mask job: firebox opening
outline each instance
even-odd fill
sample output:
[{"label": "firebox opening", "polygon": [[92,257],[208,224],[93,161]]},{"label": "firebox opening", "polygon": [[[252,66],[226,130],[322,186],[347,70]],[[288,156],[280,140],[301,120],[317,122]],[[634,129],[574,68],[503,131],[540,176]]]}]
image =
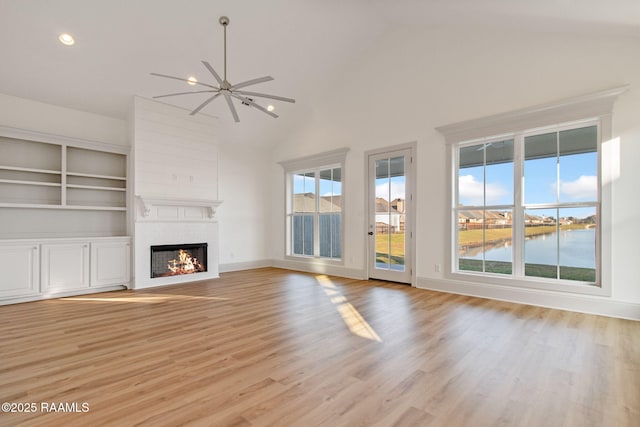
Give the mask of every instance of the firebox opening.
[{"label": "firebox opening", "polygon": [[151,246],[151,278],[173,276],[178,275],[198,273],[207,271],[207,243],[161,245],[155,246]]}]

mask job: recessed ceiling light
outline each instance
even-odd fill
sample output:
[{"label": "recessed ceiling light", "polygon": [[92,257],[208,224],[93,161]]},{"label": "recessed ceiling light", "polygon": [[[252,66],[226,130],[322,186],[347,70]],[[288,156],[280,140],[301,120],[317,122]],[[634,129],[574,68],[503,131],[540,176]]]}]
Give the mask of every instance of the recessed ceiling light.
[{"label": "recessed ceiling light", "polygon": [[59,41],[65,45],[69,46],[74,45],[75,42],[74,37],[67,33],[63,33],[59,35]]},{"label": "recessed ceiling light", "polygon": [[192,77],[188,77],[187,82],[190,85],[195,86],[198,81],[195,77],[191,76]]},{"label": "recessed ceiling light", "polygon": [[275,107],[272,105],[268,105],[267,108],[268,111],[270,112],[274,111]]}]

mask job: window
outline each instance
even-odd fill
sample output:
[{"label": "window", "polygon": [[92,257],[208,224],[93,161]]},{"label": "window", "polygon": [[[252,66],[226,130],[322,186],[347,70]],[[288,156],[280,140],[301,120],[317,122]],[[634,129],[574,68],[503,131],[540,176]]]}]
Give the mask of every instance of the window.
[{"label": "window", "polygon": [[450,148],[450,207],[451,243],[447,254],[448,268],[445,272],[446,278],[490,285],[521,286],[538,289],[597,295],[611,295],[612,267],[612,231],[613,226],[612,187],[619,169],[619,138],[613,137],[612,116],[614,103],[629,87],[622,86],[554,102],[439,127]]},{"label": "window", "polygon": [[563,280],[596,284],[598,276],[599,211],[598,140],[598,123],[594,122],[541,131],[521,132],[511,136],[457,144],[457,204],[455,208],[457,221],[457,271],[486,273],[552,280]]},{"label": "window", "polygon": [[286,170],[286,229],[287,233],[286,252],[287,256],[314,258],[336,261],[341,261],[343,257],[343,182],[344,160],[347,149],[343,149],[323,154],[281,163]]}]

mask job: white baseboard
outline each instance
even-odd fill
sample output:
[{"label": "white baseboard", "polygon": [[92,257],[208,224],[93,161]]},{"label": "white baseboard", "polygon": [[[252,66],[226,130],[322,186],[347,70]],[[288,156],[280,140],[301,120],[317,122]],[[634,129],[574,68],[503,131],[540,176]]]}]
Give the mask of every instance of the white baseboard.
[{"label": "white baseboard", "polygon": [[343,266],[309,262],[288,260],[272,260],[272,266],[274,267],[305,272],[330,275],[359,280],[363,280],[365,277],[365,273],[362,269],[348,268]]},{"label": "white baseboard", "polygon": [[258,268],[273,267],[273,261],[268,259],[260,260],[242,262],[219,264],[219,272],[221,273],[237,271],[253,269]]},{"label": "white baseboard", "polygon": [[606,297],[572,294],[567,294],[556,292],[517,288],[499,285],[494,285],[445,279],[437,279],[418,277],[417,282],[418,288],[491,299],[565,310],[606,316],[640,321],[640,304],[619,301]]},{"label": "white baseboard", "polygon": [[5,305],[36,301],[43,300],[77,296],[107,292],[124,290],[128,289],[126,285],[117,285],[113,286],[107,286],[103,287],[63,292],[47,294],[42,294],[23,296],[4,299],[0,300],[0,306]]}]

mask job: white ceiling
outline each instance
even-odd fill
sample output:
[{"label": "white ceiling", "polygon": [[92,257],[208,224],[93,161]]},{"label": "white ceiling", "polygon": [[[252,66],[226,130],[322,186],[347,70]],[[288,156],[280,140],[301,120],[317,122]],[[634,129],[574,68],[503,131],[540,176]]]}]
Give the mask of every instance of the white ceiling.
[{"label": "white ceiling", "polygon": [[[149,97],[185,90],[185,84],[176,81],[150,76],[150,72],[181,76],[195,75],[201,81],[214,83],[200,62],[207,59],[221,75],[223,66],[222,27],[217,23],[220,15],[229,15],[228,40],[228,80],[233,83],[267,75],[274,76],[274,81],[253,86],[252,90],[296,98],[297,104],[274,103],[281,118],[275,119],[248,107],[237,106],[241,122],[235,125],[223,100],[218,99],[204,109],[203,113],[216,116],[240,139],[254,139],[270,135],[291,121],[313,102],[314,94],[338,78],[345,63],[378,41],[388,31],[398,27],[448,25],[517,27],[539,32],[558,31],[589,34],[619,34],[640,38],[640,0],[482,0],[160,0],[0,0],[0,93],[16,96],[123,119],[131,106],[132,95]],[[205,99],[207,94],[167,98],[162,101],[191,110]],[[69,32],[76,37],[76,46],[66,48],[56,40],[61,32]]]}]

